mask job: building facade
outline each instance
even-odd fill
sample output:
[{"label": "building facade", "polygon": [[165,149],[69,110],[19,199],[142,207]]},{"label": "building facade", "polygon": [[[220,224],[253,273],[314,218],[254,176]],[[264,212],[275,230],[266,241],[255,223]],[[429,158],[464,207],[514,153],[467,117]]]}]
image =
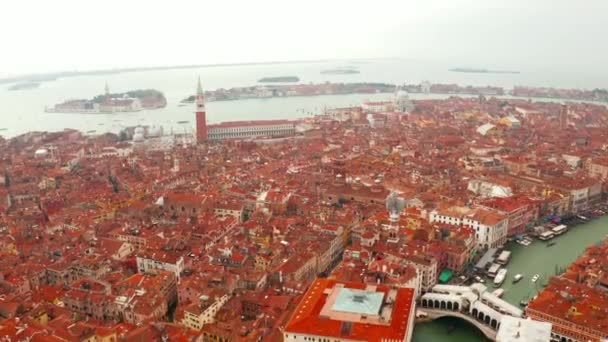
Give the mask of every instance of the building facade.
[{"label": "building facade", "polygon": [[208,128],[208,140],[243,139],[262,137],[278,137],[291,136],[295,134],[295,123],[287,120],[260,120],[256,121],[241,121],[227,122],[211,125]]}]

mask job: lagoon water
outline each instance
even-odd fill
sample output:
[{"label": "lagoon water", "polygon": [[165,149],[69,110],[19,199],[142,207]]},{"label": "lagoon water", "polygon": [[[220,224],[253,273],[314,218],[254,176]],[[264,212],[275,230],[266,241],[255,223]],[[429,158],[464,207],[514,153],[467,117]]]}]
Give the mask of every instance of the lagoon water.
[{"label": "lagoon water", "polygon": [[[0,134],[7,138],[30,131],[54,131],[70,128],[86,131],[95,130],[99,133],[109,131],[117,132],[124,126],[142,125],[163,126],[166,133],[172,128],[181,132],[193,128],[193,106],[179,106],[180,100],[194,93],[197,77],[200,76],[206,89],[224,88],[256,85],[259,78],[270,76],[298,76],[301,83],[336,82],[384,82],[397,84],[416,83],[426,80],[436,83],[456,83],[462,85],[495,85],[510,88],[515,85],[543,86],[571,88],[601,88],[607,86],[605,82],[608,76],[599,74],[585,75],[569,70],[552,71],[522,70],[520,74],[489,74],[451,72],[447,69],[456,66],[443,63],[428,62],[400,59],[253,65],[226,66],[134,72],[114,74],[70,77],[41,83],[40,88],[16,91],[8,91],[9,84],[0,85]],[[388,99],[391,94],[375,94],[371,95],[348,95],[260,99],[207,103],[208,122],[258,119],[297,118],[320,112],[325,108],[360,104],[365,99]],[[45,113],[44,108],[68,99],[89,98],[103,93],[106,81],[112,93],[145,88],[153,88],[164,92],[168,101],[167,107],[159,110],[114,114],[69,114]],[[361,74],[337,75],[320,74],[320,70],[355,65]],[[425,95],[412,94],[411,98],[418,98]],[[190,121],[180,125],[177,121]]]}]

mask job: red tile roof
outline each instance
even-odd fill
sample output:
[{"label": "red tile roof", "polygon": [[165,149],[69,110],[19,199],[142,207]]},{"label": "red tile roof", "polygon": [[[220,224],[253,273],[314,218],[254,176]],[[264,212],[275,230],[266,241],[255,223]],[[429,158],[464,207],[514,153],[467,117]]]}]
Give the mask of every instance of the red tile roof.
[{"label": "red tile roof", "polygon": [[[320,317],[320,313],[328,297],[324,290],[333,288],[337,284],[341,284],[346,288],[364,290],[367,285],[363,283],[349,282],[340,282],[330,279],[317,279],[310,287],[293,314],[285,329],[286,333],[298,333],[354,340],[375,342],[386,339],[403,340],[407,330],[408,319],[413,313],[414,289],[399,287],[394,305],[390,325],[379,325],[368,323],[361,323],[353,322],[351,332],[347,335],[341,334],[342,321]],[[376,290],[381,292],[388,293],[389,287],[379,285]]]}]

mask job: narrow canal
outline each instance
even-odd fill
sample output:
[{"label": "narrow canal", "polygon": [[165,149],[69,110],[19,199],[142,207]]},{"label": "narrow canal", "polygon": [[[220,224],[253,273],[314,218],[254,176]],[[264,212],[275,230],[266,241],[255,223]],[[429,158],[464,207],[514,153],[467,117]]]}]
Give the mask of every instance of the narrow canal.
[{"label": "narrow canal", "polygon": [[[542,289],[542,284],[546,282],[550,276],[555,275],[556,269],[565,267],[570,264],[589,246],[600,242],[608,233],[608,215],[586,223],[569,227],[566,233],[553,239],[555,245],[548,247],[546,242],[535,239],[531,245],[524,246],[511,242],[506,248],[512,251],[511,259],[507,266],[508,271],[506,279],[502,287],[505,291],[503,298],[517,307],[522,299],[531,298]],[[431,322],[415,325],[413,341],[418,342],[462,342],[487,341],[477,329],[466,322],[456,319],[442,319]],[[524,275],[523,279],[517,283],[512,283],[513,276],[518,273]],[[531,279],[534,274],[539,274],[540,278],[536,283],[532,283]],[[486,278],[486,284],[492,288],[491,279]]]}]

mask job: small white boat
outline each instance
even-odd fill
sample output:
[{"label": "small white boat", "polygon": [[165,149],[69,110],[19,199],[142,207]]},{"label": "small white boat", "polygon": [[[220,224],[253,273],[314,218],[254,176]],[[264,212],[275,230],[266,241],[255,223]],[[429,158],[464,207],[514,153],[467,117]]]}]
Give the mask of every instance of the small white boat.
[{"label": "small white boat", "polygon": [[523,278],[523,275],[521,274],[516,274],[513,279],[513,283],[515,283],[519,281]]},{"label": "small white boat", "polygon": [[495,296],[500,298],[504,294],[505,290],[501,288],[499,288],[492,292],[493,296],[494,294]]},{"label": "small white boat", "polygon": [[535,274],[532,278],[531,280],[534,284],[540,277],[540,275],[539,274]]},{"label": "small white boat", "polygon": [[503,268],[499,270],[495,278],[494,279],[494,287],[499,287],[504,281],[507,273],[507,269]]},{"label": "small white boat", "polygon": [[523,240],[518,240],[517,243],[519,243],[521,245],[525,246],[529,246],[531,243],[531,241],[526,239],[521,239]]}]

